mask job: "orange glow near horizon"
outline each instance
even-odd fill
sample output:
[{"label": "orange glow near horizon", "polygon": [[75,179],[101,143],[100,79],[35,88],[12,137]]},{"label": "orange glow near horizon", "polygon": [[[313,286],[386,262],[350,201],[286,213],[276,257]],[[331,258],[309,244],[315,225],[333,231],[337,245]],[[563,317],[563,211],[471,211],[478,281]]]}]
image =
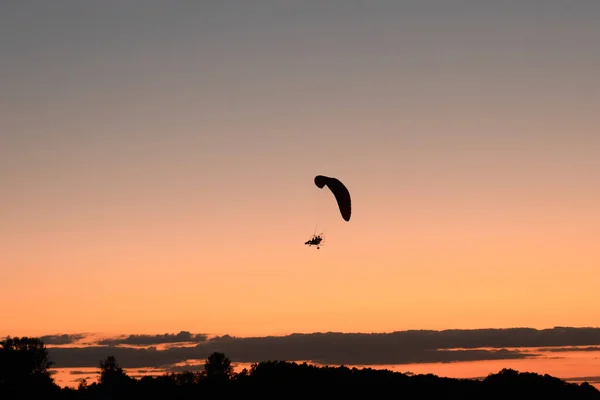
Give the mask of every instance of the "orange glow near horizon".
[{"label": "orange glow near horizon", "polygon": [[[536,220],[533,211],[521,220],[526,227],[511,229],[509,220],[487,222],[495,229],[477,229],[485,223],[477,218],[422,216],[419,223],[414,215],[404,221],[404,230],[391,241],[383,224],[379,233],[359,216],[347,228],[338,223],[321,250],[303,248],[299,216],[287,231],[283,227],[273,234],[256,219],[245,224],[256,228],[237,233],[234,242],[245,240],[232,251],[219,239],[204,245],[213,248],[212,252],[197,251],[192,239],[164,237],[162,243],[133,245],[135,232],[127,239],[115,237],[110,245],[76,243],[78,239],[56,235],[30,240],[38,250],[34,253],[18,250],[19,242],[12,241],[9,263],[20,267],[8,270],[8,279],[21,284],[5,285],[3,295],[7,305],[2,332],[13,336],[57,333],[106,332],[137,334],[187,331],[243,336],[333,331],[352,332],[387,332],[406,329],[497,328],[511,327],[596,326],[598,321],[590,318],[600,305],[595,285],[600,277],[594,238],[600,238],[592,215],[576,229],[573,222],[559,216]],[[384,221],[386,212],[371,211],[371,221]],[[217,237],[227,237],[217,223],[214,232]]]},{"label": "orange glow near horizon", "polygon": [[[418,374],[433,374],[442,377],[474,379],[481,379],[491,374],[495,374],[506,368],[524,372],[546,374],[580,384],[586,381],[600,390],[600,383],[597,376],[598,366],[598,351],[585,352],[561,352],[559,357],[552,358],[552,354],[542,352],[540,358],[534,359],[492,360],[461,362],[378,365],[348,365],[346,367],[386,369],[396,372]],[[61,368],[55,370],[53,377],[59,386],[68,386],[77,387],[79,378],[86,378],[88,385],[97,380],[99,368]],[[162,375],[167,371],[159,368],[126,368],[125,372],[130,376],[138,378],[145,375]],[[189,360],[184,363],[178,363],[179,367],[201,368],[204,360]],[[250,368],[252,363],[232,363],[236,372],[240,371],[244,368]],[[310,364],[319,365],[321,364],[306,361]],[[295,361],[300,364],[304,361]]]},{"label": "orange glow near horizon", "polygon": [[[61,2],[36,13],[17,2],[0,15],[3,60],[0,67],[0,301],[3,306],[0,335],[20,336],[88,332],[138,334],[189,332],[254,336],[320,332],[386,332],[415,329],[599,326],[600,292],[600,162],[598,54],[600,7],[588,1],[571,8],[525,4],[474,5],[458,13],[455,6],[385,2],[364,6],[342,5],[335,13],[319,2],[284,2],[262,8],[240,3],[232,7],[193,1],[175,8],[165,4],[77,7]],[[341,218],[332,194],[312,183],[318,173],[339,178],[351,190],[353,215],[348,223]],[[319,250],[303,245],[316,229],[325,233],[325,245]]]}]

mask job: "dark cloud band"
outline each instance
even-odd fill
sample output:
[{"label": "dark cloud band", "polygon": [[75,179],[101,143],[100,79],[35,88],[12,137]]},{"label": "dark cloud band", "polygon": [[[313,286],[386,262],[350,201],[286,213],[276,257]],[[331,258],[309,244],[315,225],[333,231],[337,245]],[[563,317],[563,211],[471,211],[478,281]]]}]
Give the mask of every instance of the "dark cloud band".
[{"label": "dark cloud band", "polygon": [[[103,340],[101,345],[89,347],[72,347],[52,348],[48,349],[56,367],[97,367],[99,360],[111,355],[115,356],[124,368],[161,367],[191,359],[203,359],[215,351],[224,352],[234,362],[256,362],[270,360],[301,361],[305,360],[325,364],[368,365],[493,360],[538,357],[537,353],[525,349],[532,347],[591,346],[600,344],[600,328],[557,328],[541,330],[525,328],[433,331],[425,330],[406,331],[380,334],[332,333],[296,334],[278,337],[274,336],[243,338],[223,336],[207,340],[205,335],[193,335],[186,331],[175,335],[133,335],[118,339]],[[194,347],[173,346],[165,349],[119,347],[118,344],[141,345],[181,342],[185,341],[198,342]]]}]

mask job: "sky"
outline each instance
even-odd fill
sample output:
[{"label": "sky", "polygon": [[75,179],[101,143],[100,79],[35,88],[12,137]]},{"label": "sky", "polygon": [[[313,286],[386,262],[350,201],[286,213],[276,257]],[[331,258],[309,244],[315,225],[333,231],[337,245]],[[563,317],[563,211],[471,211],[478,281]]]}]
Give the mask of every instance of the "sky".
[{"label": "sky", "polygon": [[[320,332],[385,332],[409,329],[598,326],[600,263],[600,156],[598,117],[600,113],[600,3],[594,0],[420,1],[160,1],[55,1],[3,1],[0,16],[0,300],[3,306],[0,336],[87,332],[142,334],[186,331],[243,336]],[[313,185],[317,174],[337,177],[350,189],[354,210],[350,222],[342,220],[331,192]],[[321,250],[302,244],[318,231],[326,236]]]}]

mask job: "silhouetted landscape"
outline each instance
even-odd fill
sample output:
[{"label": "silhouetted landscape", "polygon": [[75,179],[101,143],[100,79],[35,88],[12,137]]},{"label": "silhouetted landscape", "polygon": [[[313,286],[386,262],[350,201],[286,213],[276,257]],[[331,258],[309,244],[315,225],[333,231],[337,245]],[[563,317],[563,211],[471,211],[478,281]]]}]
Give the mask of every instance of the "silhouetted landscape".
[{"label": "silhouetted landscape", "polygon": [[[54,363],[42,339],[30,337],[8,337],[0,343],[0,398],[5,399],[29,398],[33,396],[67,399],[127,399],[131,398],[158,399],[192,399],[207,394],[225,395],[230,394],[272,396],[282,397],[293,391],[297,395],[314,397],[318,394],[325,394],[324,390],[334,390],[335,396],[355,394],[364,389],[369,396],[394,394],[399,397],[414,396],[423,397],[473,399],[478,398],[501,398],[509,396],[527,396],[537,398],[600,399],[600,392],[587,382],[579,384],[566,382],[553,376],[505,369],[481,379],[460,379],[439,377],[432,374],[419,375],[367,368],[317,366],[280,360],[267,360],[255,363],[235,373],[228,355],[215,351],[205,358],[202,370],[165,373],[160,376],[145,376],[138,379],[127,375],[114,355],[98,360],[98,382],[88,383],[86,379],[81,379],[77,388],[61,387],[55,383],[50,370]],[[65,339],[55,338],[55,343]]]}]

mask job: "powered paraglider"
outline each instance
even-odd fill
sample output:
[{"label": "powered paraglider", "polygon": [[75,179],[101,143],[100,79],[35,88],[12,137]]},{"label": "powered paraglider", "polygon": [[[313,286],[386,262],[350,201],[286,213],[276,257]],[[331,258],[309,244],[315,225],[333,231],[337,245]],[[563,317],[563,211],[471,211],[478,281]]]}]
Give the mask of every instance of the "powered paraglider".
[{"label": "powered paraglider", "polygon": [[339,180],[335,178],[322,175],[318,175],[314,178],[314,182],[317,187],[322,189],[323,187],[327,186],[333,194],[337,202],[339,210],[343,219],[346,221],[350,220],[352,208],[351,205],[351,199],[350,194],[346,186]]}]

